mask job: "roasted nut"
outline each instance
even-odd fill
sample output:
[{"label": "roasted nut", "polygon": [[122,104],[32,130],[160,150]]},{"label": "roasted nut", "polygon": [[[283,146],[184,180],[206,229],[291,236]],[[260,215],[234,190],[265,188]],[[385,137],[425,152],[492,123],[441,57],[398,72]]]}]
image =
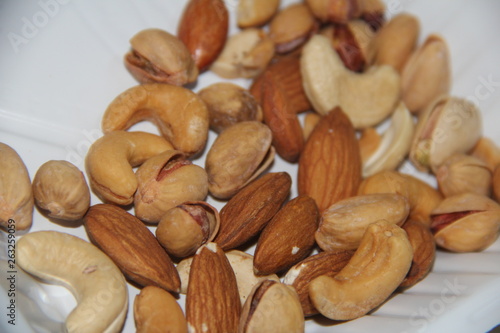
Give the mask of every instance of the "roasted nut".
[{"label": "roasted nut", "polygon": [[315,244],[314,233],[318,227],[319,213],[314,199],[307,196],[299,196],[286,203],[264,228],[258,239],[254,255],[254,271],[259,275],[267,275],[284,271],[296,263],[306,258],[311,252]]},{"label": "roasted nut", "polygon": [[214,196],[221,199],[227,199],[231,197],[239,190],[258,176],[267,169],[274,159],[274,147],[271,146],[272,135],[268,126],[256,121],[246,121],[235,124],[223,131],[215,140],[207,154],[205,162],[205,168],[208,175],[208,184],[209,192]]},{"label": "roasted nut", "polygon": [[278,211],[290,193],[292,181],[290,175],[284,172],[277,173],[268,173],[253,181],[243,188],[225,204],[220,211],[221,225],[218,233],[214,241],[222,248],[226,251],[237,247],[244,244],[258,234]]},{"label": "roasted nut", "polygon": [[362,13],[361,14],[361,18],[368,23],[373,31],[378,31],[385,23],[385,16],[386,6],[384,1],[380,0],[359,0],[360,5]]},{"label": "roasted nut", "polygon": [[130,41],[132,50],[125,55],[125,65],[132,75],[141,83],[166,83],[181,86],[196,81],[198,74],[198,70],[193,60],[189,51],[183,43],[178,38],[167,32],[159,29],[145,29],[136,34]]},{"label": "roasted nut", "polygon": [[84,225],[90,241],[96,245],[113,260],[127,278],[141,286],[154,285],[177,294],[180,289],[180,280],[176,268],[168,255],[158,242],[150,230],[138,219],[120,207],[110,204],[99,204],[91,206],[84,218]]},{"label": "roasted nut", "polygon": [[436,177],[439,189],[445,197],[451,196],[467,192],[471,192],[486,196],[490,196],[492,184],[492,173],[486,164],[479,159],[475,157],[463,154],[457,154],[449,157],[444,162],[436,171]]},{"label": "roasted nut", "polygon": [[246,121],[263,121],[262,108],[249,91],[233,83],[221,82],[212,84],[199,91],[198,94],[202,100],[206,103],[209,112],[210,122],[210,128],[216,132],[219,133],[226,128],[239,122]]},{"label": "roasted nut", "polygon": [[173,150],[169,150],[147,159],[137,170],[136,174],[138,185],[134,198],[134,203],[135,215],[142,220],[151,223],[158,223],[164,214],[170,209],[178,205],[188,201],[195,201],[204,200],[208,193],[208,180],[206,171],[201,167],[194,164],[189,160],[181,152]]},{"label": "roasted nut", "polygon": [[297,333],[304,332],[305,326],[304,317],[298,296],[293,288],[282,283],[270,280],[265,280],[256,285],[251,294],[245,303],[241,315],[238,331],[242,333],[259,332],[282,332]]},{"label": "roasted nut", "polygon": [[103,116],[101,125],[104,133],[120,130],[125,130],[137,123],[144,120],[152,121],[158,128],[161,133],[175,148],[189,155],[193,155],[201,151],[204,147],[208,138],[209,120],[209,114],[204,102],[193,92],[185,88],[166,84],[144,84],[129,89],[120,94],[110,103]]},{"label": "roasted nut", "polygon": [[180,20],[177,33],[180,39],[186,46],[200,72],[206,70],[216,59],[222,50],[226,42],[229,28],[229,15],[224,1],[220,0],[192,0],[188,2]]},{"label": "roasted nut", "polygon": [[492,173],[500,163],[500,148],[491,138],[485,137],[481,137],[470,153],[471,155],[480,159],[486,163]]},{"label": "roasted nut", "polygon": [[172,149],[172,145],[162,137],[152,134],[144,132],[135,132],[115,131],[107,134],[95,141],[91,146],[88,151],[85,161],[86,170],[91,188],[95,194],[105,202],[110,202],[121,205],[127,205],[133,202],[133,197],[138,185],[133,168],[141,164],[149,158],[167,150]]},{"label": "roasted nut", "polygon": [[309,283],[315,278],[324,275],[333,277],[341,271],[348,263],[355,251],[332,251],[330,252],[321,252],[305,259],[289,269],[284,278],[283,283],[293,286],[298,293],[304,314],[306,317],[318,314],[318,312],[311,302],[309,295]]},{"label": "roasted nut", "polygon": [[237,24],[240,28],[246,28],[260,26],[265,24],[275,15],[278,10],[280,4],[280,0],[239,0],[236,14]]},{"label": "roasted nut", "polygon": [[[411,114],[401,101],[391,117],[390,126],[383,134],[376,148],[370,153],[366,154],[363,163],[363,177],[367,177],[381,171],[390,170],[395,170],[406,158],[410,150],[413,138],[415,125]],[[361,149],[361,143],[366,141],[359,140]],[[374,145],[374,142],[369,143]]]},{"label": "roasted nut", "polygon": [[277,13],[269,24],[269,37],[274,41],[277,53],[287,53],[297,48],[306,42],[309,37],[317,31],[317,24],[314,17],[306,4],[302,3],[295,4],[291,4]]},{"label": "roasted nut", "polygon": [[449,50],[445,41],[442,37],[435,35],[430,35],[415,53],[409,58],[404,67],[401,76],[401,89],[402,99],[410,111],[416,113],[420,112],[441,95],[449,93],[451,84],[451,71]]},{"label": "roasted nut", "polygon": [[370,48],[370,63],[374,65],[390,65],[401,73],[406,63],[416,48],[420,31],[420,24],[418,18],[413,15],[405,13],[401,13],[392,18],[383,26],[382,26],[373,39]]},{"label": "roasted nut", "polygon": [[443,198],[440,192],[425,182],[411,175],[405,174],[395,171],[382,171],[363,180],[358,190],[358,195],[374,193],[396,193],[406,197],[410,205],[410,213],[409,218],[423,223],[428,226],[430,225],[430,212],[441,202]]},{"label": "roasted nut", "polygon": [[302,129],[304,140],[307,141],[314,128],[317,124],[320,121],[321,117],[320,115],[314,112],[308,112],[304,117],[303,127]]},{"label": "roasted nut", "polygon": [[362,12],[362,8],[360,6],[360,0],[307,0],[305,1],[310,8],[313,13],[317,18],[323,22],[332,22],[336,23],[345,24],[349,21],[360,16]]},{"label": "roasted nut", "polygon": [[153,286],[148,286],[143,288],[135,298],[134,305],[134,319],[137,333],[159,332],[162,331],[184,333],[188,333],[187,323],[182,310],[173,295],[163,289]]},{"label": "roasted nut", "polygon": [[194,256],[189,275],[189,282],[186,299],[186,315],[189,332],[236,332],[241,311],[241,304],[238,292],[237,284],[235,275],[223,251],[218,247],[216,243],[208,243],[200,248]]},{"label": "roasted nut", "polygon": [[297,181],[298,181],[298,193],[308,195],[315,200],[321,212],[336,202],[355,194],[361,180],[361,160],[358,143],[355,135],[355,131],[349,119],[340,109],[336,108],[322,118],[313,130],[301,154],[299,161]]},{"label": "roasted nut", "polygon": [[497,202],[500,202],[500,167],[497,167],[494,171],[493,176],[493,180],[492,178],[493,186],[492,184],[493,190],[493,195]]},{"label": "roasted nut", "polygon": [[76,300],[77,304],[65,320],[65,328],[67,332],[83,332],[87,333],[100,332],[120,332],[126,317],[128,306],[128,289],[123,275],[118,268],[108,256],[93,245],[75,236],[55,231],[36,231],[23,236],[16,245],[16,262],[22,269],[40,279],[52,284],[57,284],[65,286],[72,292]]},{"label": "roasted nut", "polygon": [[373,223],[382,219],[388,222],[401,226],[405,222],[408,215],[410,207],[407,199],[401,195],[389,193],[378,193],[376,194],[371,194],[355,196],[339,201],[329,207],[322,213],[318,229],[315,234],[316,241],[320,248],[326,251],[347,250],[356,250],[358,247],[368,226]]},{"label": "roasted nut", "polygon": [[37,206],[44,210],[48,211],[48,215],[54,218],[73,221],[81,219],[90,206],[90,191],[84,176],[82,172],[75,166],[69,162],[52,160],[43,164],[38,170],[33,180],[33,193]]},{"label": "roasted nut", "polygon": [[384,302],[396,289],[404,279],[411,265],[413,254],[412,248],[405,231],[394,224],[382,220],[372,224],[368,227],[359,247],[349,262],[335,277],[321,276],[314,279],[309,286],[309,292],[312,302],[321,314],[333,320],[348,320],[361,317]]},{"label": "roasted nut", "polygon": [[439,206],[434,209],[431,216],[432,220],[431,228],[433,232],[436,243],[439,247],[455,252],[472,252],[481,251],[485,249],[495,242],[500,233],[500,205],[494,201],[487,197],[473,193],[465,193],[449,197],[444,199]]},{"label": "roasted nut", "polygon": [[33,192],[31,182],[28,171],[22,159],[14,149],[6,144],[0,142],[0,170],[3,170],[0,174],[0,226],[5,229],[12,226],[13,222],[16,230],[25,230],[30,228],[32,224],[34,204]]},{"label": "roasted nut", "polygon": [[425,278],[430,271],[434,263],[436,252],[436,246],[433,235],[428,226],[427,226],[420,222],[409,219],[406,221],[402,227],[406,232],[413,249],[413,260],[409,271],[402,283],[400,284],[399,289],[406,289],[411,287]]},{"label": "roasted nut", "polygon": [[409,157],[414,166],[421,171],[427,171],[432,170],[434,173],[440,165],[449,157],[457,153],[466,153],[472,150],[482,135],[481,111],[473,104],[467,100],[455,97],[445,96],[441,96],[428,107],[419,117]]},{"label": "roasted nut", "polygon": [[255,28],[248,28],[233,35],[228,39],[223,50],[211,67],[212,71],[221,77],[229,79],[238,78],[253,78],[260,74],[266,67],[274,55],[275,51],[274,43],[263,30]]},{"label": "roasted nut", "polygon": [[160,221],[156,230],[156,236],[161,245],[166,249],[168,253],[176,257],[183,258],[194,254],[199,247],[204,244],[213,240],[218,231],[220,223],[220,219],[219,214],[216,208],[205,202],[201,201],[195,202],[186,202],[170,209],[164,214]]},{"label": "roasted nut", "polygon": [[328,38],[320,35],[315,35],[304,46],[301,59],[301,69],[305,93],[316,111],[324,115],[338,106],[348,115],[355,128],[363,128],[376,125],[389,116],[394,110],[399,101],[400,87],[400,81],[399,74],[391,66],[385,65],[373,67],[365,73],[355,73],[347,69],[338,55],[333,49]]}]

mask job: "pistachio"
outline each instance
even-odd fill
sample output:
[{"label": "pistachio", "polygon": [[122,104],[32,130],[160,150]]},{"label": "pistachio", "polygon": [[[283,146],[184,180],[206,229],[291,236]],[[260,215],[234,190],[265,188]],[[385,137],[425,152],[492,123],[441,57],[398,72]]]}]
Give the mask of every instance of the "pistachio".
[{"label": "pistachio", "polygon": [[170,209],[165,213],[159,222],[156,231],[156,237],[160,243],[166,250],[170,254],[176,257],[183,258],[194,254],[199,247],[207,242],[211,242],[217,233],[220,224],[220,220],[218,212],[216,208],[205,202],[200,201],[194,202],[186,202]]},{"label": "pistachio", "polygon": [[367,228],[370,224],[382,219],[394,224],[401,226],[405,221],[409,213],[410,207],[407,199],[401,195],[388,193],[380,193],[355,196],[339,201],[328,208],[322,213],[318,229],[315,234],[316,241],[320,248],[326,251],[345,250],[356,250],[360,243]]},{"label": "pistachio", "polygon": [[485,196],[472,193],[463,193],[446,198],[433,210],[431,215],[432,221],[431,228],[433,232],[436,243],[439,247],[455,252],[471,252],[482,251],[492,244],[498,237],[500,233],[500,205],[493,200]]},{"label": "pistachio", "polygon": [[373,31],[378,31],[385,23],[385,16],[386,6],[384,1],[380,0],[360,0],[360,4],[362,12],[361,14],[361,18],[368,23]]},{"label": "pistachio", "polygon": [[34,200],[31,182],[27,168],[19,154],[13,148],[6,144],[0,142],[0,170],[3,170],[0,174],[0,226],[3,228],[11,227],[14,222],[16,230],[25,230],[30,228],[32,224],[33,218]]},{"label": "pistachio", "polygon": [[242,333],[259,332],[281,332],[298,333],[304,331],[305,327],[304,317],[299,299],[297,294],[293,288],[282,283],[270,280],[265,280],[256,285],[247,300],[242,310],[238,331]]},{"label": "pistachio", "polygon": [[339,105],[348,116],[356,129],[373,126],[379,123],[391,114],[399,101],[400,85],[399,74],[390,66],[386,65],[373,67],[365,73],[355,73],[347,69],[338,55],[332,48],[329,40],[326,36],[315,35],[308,41],[304,47],[301,59],[301,70],[303,79],[304,89],[315,110],[324,115]]},{"label": "pistachio", "polygon": [[270,129],[265,125],[256,121],[246,121],[235,124],[223,131],[216,139],[207,154],[205,164],[205,168],[208,174],[209,188],[210,193],[218,198],[227,199],[234,195],[237,191],[261,174],[270,164],[274,159],[274,148],[271,146],[272,136]]},{"label": "pistachio", "polygon": [[487,164],[488,168],[493,172],[500,163],[500,147],[490,138],[482,136],[478,141],[470,153],[471,155],[480,159]]},{"label": "pistachio", "polygon": [[237,14],[237,24],[240,28],[244,28],[260,26],[266,23],[275,15],[278,10],[280,4],[280,0],[238,0]]},{"label": "pistachio", "polygon": [[409,58],[404,67],[401,76],[402,98],[410,111],[417,113],[422,111],[434,100],[441,95],[449,93],[451,84],[451,71],[449,50],[444,39],[437,35],[430,35],[415,53]]},{"label": "pistachio", "polygon": [[145,29],[134,35],[130,41],[132,50],[125,55],[125,64],[127,68],[136,79],[141,83],[166,83],[181,86],[196,81],[198,74],[198,70],[193,60],[189,51],[186,47],[183,42],[173,35],[165,31],[158,29]]},{"label": "pistachio", "polygon": [[344,24],[351,20],[360,16],[361,14],[361,6],[360,0],[305,0],[306,3],[310,8],[313,13],[320,21],[325,22],[332,22],[337,23]]},{"label": "pistachio", "polygon": [[221,82],[209,85],[198,92],[199,97],[204,101],[208,108],[210,121],[210,128],[219,134],[223,129],[242,121],[263,121],[262,108],[249,91],[233,83]]},{"label": "pistachio", "polygon": [[269,28],[269,37],[274,41],[277,53],[287,53],[305,43],[310,36],[317,30],[317,24],[314,17],[306,4],[300,3],[296,3],[288,6],[277,13],[270,23]]},{"label": "pistachio", "polygon": [[134,197],[134,203],[135,213],[138,218],[149,223],[158,223],[164,214],[171,208],[188,201],[193,201],[204,200],[208,193],[208,184],[207,175],[204,169],[199,166],[193,164],[181,151],[169,150],[148,159],[136,171],[138,186],[137,191]]},{"label": "pistachio", "polygon": [[500,167],[498,167],[494,170],[493,177],[492,181],[493,183],[493,195],[497,202],[500,202]]},{"label": "pistachio", "polygon": [[486,164],[479,159],[475,157],[463,154],[457,154],[449,157],[438,169],[436,173],[436,177],[439,189],[445,197],[447,197],[467,192],[471,192],[487,196],[489,196],[491,192],[492,178],[492,173],[488,168]]},{"label": "pistachio", "polygon": [[482,135],[481,111],[472,103],[464,99],[443,95],[437,99],[419,116],[409,157],[414,166],[421,171],[427,171],[431,170],[436,173],[438,167],[449,157],[457,153],[466,153],[472,150]]},{"label": "pistachio", "polygon": [[274,55],[275,51],[275,44],[263,30],[255,28],[248,28],[237,33],[229,37],[220,55],[211,66],[212,71],[221,77],[229,79],[236,78],[253,78],[260,74],[266,67]]},{"label": "pistachio", "polygon": [[43,164],[38,170],[33,180],[33,191],[36,204],[42,209],[48,211],[48,215],[55,218],[72,221],[81,219],[84,215],[90,206],[90,191],[84,176],[82,172],[75,166],[69,162],[52,160]]}]

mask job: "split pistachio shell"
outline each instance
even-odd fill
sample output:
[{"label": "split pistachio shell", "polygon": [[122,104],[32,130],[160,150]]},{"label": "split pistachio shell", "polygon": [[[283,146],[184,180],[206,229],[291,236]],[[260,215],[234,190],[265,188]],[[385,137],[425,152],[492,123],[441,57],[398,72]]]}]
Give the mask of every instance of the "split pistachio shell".
[{"label": "split pistachio shell", "polygon": [[260,26],[266,23],[275,15],[278,10],[281,0],[239,0],[237,10],[237,23],[240,28],[244,28]]},{"label": "split pistachio shell", "polygon": [[368,156],[366,156],[363,162],[363,177],[367,177],[384,170],[395,170],[403,161],[407,156],[410,150],[414,132],[414,126],[413,118],[411,114],[401,101],[395,112],[391,115],[390,127],[384,132],[376,149]]},{"label": "split pistachio shell", "polygon": [[271,163],[274,159],[274,149],[271,145],[272,135],[268,126],[262,123],[255,121],[245,121],[234,125],[228,128],[221,133],[214,142],[209,151],[206,158],[205,167],[208,175],[209,187],[210,193],[216,197],[222,199],[227,199],[234,195],[237,191],[250,182],[263,172]]},{"label": "split pistachio shell", "polygon": [[477,143],[471,152],[471,155],[480,159],[487,164],[492,173],[500,163],[500,147],[490,138],[484,136],[479,139]]},{"label": "split pistachio shell", "polygon": [[444,95],[440,97],[429,106],[419,117],[409,157],[413,164],[421,171],[427,171],[432,170],[434,173],[440,165],[442,165],[447,158],[457,153],[466,153],[472,150],[482,135],[482,122],[480,110],[472,103],[464,99]]},{"label": "split pistachio shell", "polygon": [[497,202],[500,202],[500,165],[494,170],[493,175],[493,180],[492,178],[493,186],[493,195]]},{"label": "split pistachio shell", "polygon": [[216,235],[219,228],[220,222],[219,214],[216,208],[205,202],[200,201],[194,202],[186,202],[170,209],[164,214],[160,221],[156,230],[156,236],[161,245],[165,248],[168,253],[176,257],[183,258],[194,254],[199,247],[207,242],[211,242]]},{"label": "split pistachio shell", "polygon": [[304,332],[305,327],[304,316],[299,298],[294,288],[279,282],[269,280],[265,280],[256,285],[247,300],[242,310],[238,332],[240,333],[261,332],[281,332],[296,333]]},{"label": "split pistachio shell", "polygon": [[444,39],[437,35],[430,35],[423,44],[408,60],[401,74],[402,94],[402,98],[411,112],[420,112],[425,109],[428,105],[440,95],[449,93],[451,84],[451,74],[450,57],[448,47]]},{"label": "split pistachio shell", "polygon": [[394,193],[380,193],[354,196],[340,201],[331,206],[322,213],[318,230],[316,232],[315,237],[318,244],[324,251],[349,250],[355,250],[357,249],[366,230],[370,224],[382,219],[394,224],[401,226],[405,221],[409,213],[410,207],[408,200],[401,195]]},{"label": "split pistachio shell", "polygon": [[204,200],[208,193],[208,186],[207,175],[204,169],[188,160],[182,152],[174,150],[168,150],[149,159],[140,166],[136,172],[138,186],[137,191],[134,197],[134,203],[135,213],[138,218],[149,223],[158,223],[165,213],[171,208],[188,201],[195,201]]},{"label": "split pistachio shell", "polygon": [[304,89],[315,110],[323,116],[338,106],[348,115],[355,128],[364,128],[376,125],[389,116],[394,110],[399,100],[400,86],[400,76],[391,66],[386,65],[373,67],[364,73],[356,73],[347,69],[338,55],[332,47],[328,38],[320,35],[314,35],[306,44],[303,49],[301,59],[301,70]]},{"label": "split pistachio shell", "polygon": [[448,158],[438,169],[436,173],[436,177],[440,191],[447,197],[467,192],[471,192],[487,196],[491,194],[492,173],[484,162],[475,157],[463,154],[457,154]]},{"label": "split pistachio shell", "polygon": [[500,233],[500,205],[496,202],[488,197],[472,193],[464,193],[444,199],[439,206],[434,209],[432,213],[432,221],[431,228],[434,234],[436,244],[442,248],[455,252],[470,252],[481,251],[485,249],[495,242]]},{"label": "split pistachio shell", "polygon": [[198,70],[190,53],[182,41],[173,35],[165,31],[158,29],[145,29],[134,35],[130,41],[132,49],[125,57],[125,64],[128,69],[139,82],[144,83],[151,83],[155,82],[172,84],[177,85],[182,85],[196,81],[198,74]]},{"label": "split pistachio shell", "polygon": [[306,3],[310,8],[313,13],[320,21],[325,22],[330,22],[342,24],[346,24],[351,20],[360,16],[362,12],[361,4],[360,0],[305,0]]}]

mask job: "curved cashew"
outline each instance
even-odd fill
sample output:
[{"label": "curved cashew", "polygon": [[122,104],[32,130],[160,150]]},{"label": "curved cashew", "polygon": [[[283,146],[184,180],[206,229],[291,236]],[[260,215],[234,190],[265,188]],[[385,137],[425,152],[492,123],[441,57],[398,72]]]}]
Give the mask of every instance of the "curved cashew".
[{"label": "curved cashew", "polygon": [[136,177],[132,168],[141,164],[149,158],[167,150],[173,149],[172,145],[162,137],[152,134],[144,132],[135,132],[115,131],[105,135],[93,143],[87,154],[85,162],[90,185],[93,191],[104,201],[125,205],[132,203],[134,194],[138,186]]},{"label": "curved cashew", "polygon": [[414,128],[415,127],[411,113],[402,102],[401,102],[392,115],[390,127],[385,131],[376,150],[363,162],[363,177],[367,177],[384,170],[393,170],[397,168],[408,154],[410,150],[413,138]]},{"label": "curved cashew", "polygon": [[413,257],[413,250],[404,230],[399,227],[383,220],[381,220],[372,224],[368,227],[359,247],[349,262],[335,277],[321,276],[313,280],[309,286],[309,295],[314,305],[320,313],[331,319],[338,320],[349,320],[363,316],[386,300],[402,282],[410,268]]},{"label": "curved cashew", "polygon": [[363,128],[376,125],[392,113],[399,99],[400,91],[400,77],[397,71],[389,65],[376,66],[361,74],[352,72],[347,69],[338,55],[332,47],[327,37],[315,34],[304,46],[301,59],[301,69],[304,89],[315,110],[324,115],[338,106],[348,115],[355,128]]},{"label": "curved cashew", "polygon": [[109,332],[119,332],[124,322],[128,306],[128,289],[123,275],[110,258],[93,245],[75,236],[55,231],[40,231],[27,234],[21,238],[17,244],[17,263],[25,271],[49,283],[60,284],[68,288],[74,295],[78,304],[66,319],[66,328],[68,332]]},{"label": "curved cashew", "polygon": [[122,93],[113,100],[105,112],[102,121],[102,129],[104,133],[119,130],[125,130],[137,123],[144,120],[150,120],[156,125],[163,136],[171,142],[175,149],[180,150],[189,155],[200,152],[204,147],[208,138],[209,118],[207,107],[197,94],[183,87],[165,84],[143,84],[129,89]]}]

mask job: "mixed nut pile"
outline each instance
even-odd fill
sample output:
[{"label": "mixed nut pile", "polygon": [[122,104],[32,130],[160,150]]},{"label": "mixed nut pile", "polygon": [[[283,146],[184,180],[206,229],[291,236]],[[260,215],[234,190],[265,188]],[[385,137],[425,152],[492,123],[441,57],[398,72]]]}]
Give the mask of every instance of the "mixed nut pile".
[{"label": "mixed nut pile", "polygon": [[[498,238],[500,227],[500,149],[490,139],[483,137],[480,110],[466,99],[450,96],[451,74],[447,44],[440,36],[431,35],[419,46],[419,20],[411,14],[399,14],[386,21],[385,8],[381,0],[310,0],[282,7],[279,0],[239,0],[236,15],[239,32],[229,37],[229,12],[223,0],[189,0],[180,20],[176,34],[159,29],[145,29],[131,38],[131,50],[125,56],[126,69],[140,82],[112,100],[102,117],[103,136],[91,145],[85,160],[86,175],[68,161],[49,161],[40,167],[32,181],[20,156],[10,147],[0,143],[0,218],[2,226],[14,219],[17,230],[30,230],[35,204],[51,218],[83,222],[89,241],[57,231],[28,232],[17,242],[18,265],[38,278],[67,286],[74,293],[78,303],[65,322],[69,332],[120,332],[129,306],[127,282],[142,289],[133,302],[135,324],[138,332],[303,332],[306,318],[319,314],[338,321],[357,319],[378,307],[392,295],[418,283],[431,271],[437,247],[454,252],[483,251]],[[397,169],[408,158],[418,170],[435,175],[437,188]],[[219,75],[222,81],[195,92],[190,88],[207,70]],[[298,175],[268,171],[276,157],[298,165]],[[145,120],[155,123],[161,135],[129,130],[132,125]],[[222,80],[243,77],[252,81],[249,89]],[[210,197],[223,203],[220,211],[206,201]],[[184,312],[176,299],[179,293],[186,294]],[[208,131],[218,133],[214,142],[207,146]],[[102,202],[91,206],[91,190]],[[298,188],[298,197],[290,198],[292,185]],[[206,153],[204,165],[196,165],[197,158]]]}]

